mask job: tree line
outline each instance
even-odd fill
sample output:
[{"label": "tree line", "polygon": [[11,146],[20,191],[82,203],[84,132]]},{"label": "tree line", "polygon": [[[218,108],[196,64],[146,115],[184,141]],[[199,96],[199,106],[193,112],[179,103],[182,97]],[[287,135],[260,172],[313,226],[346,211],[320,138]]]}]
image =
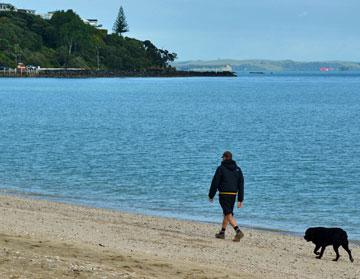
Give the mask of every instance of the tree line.
[{"label": "tree line", "polygon": [[143,41],[123,36],[129,29],[123,8],[121,7],[113,29],[114,33],[110,34],[103,30],[94,27],[87,24],[72,10],[56,12],[50,20],[45,20],[38,16],[29,14],[13,12],[0,12],[0,65],[14,67],[20,62],[30,65],[45,67],[70,67],[90,69],[138,71],[153,69],[159,69],[170,68],[169,63],[175,60],[177,55],[167,50],[157,48],[150,40]]}]

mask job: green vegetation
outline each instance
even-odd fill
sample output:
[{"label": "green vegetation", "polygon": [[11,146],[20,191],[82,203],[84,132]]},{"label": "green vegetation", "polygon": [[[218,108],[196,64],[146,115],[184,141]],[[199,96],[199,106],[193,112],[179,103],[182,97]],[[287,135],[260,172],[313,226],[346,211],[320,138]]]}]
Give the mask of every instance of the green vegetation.
[{"label": "green vegetation", "polygon": [[120,7],[118,15],[116,20],[114,24],[113,30],[115,34],[121,35],[124,33],[128,32],[129,30],[128,23],[127,25],[126,17],[124,12],[123,7]]},{"label": "green vegetation", "polygon": [[[87,24],[72,10],[56,12],[50,20],[45,20],[38,16],[24,13],[12,12],[0,12],[0,65],[11,67],[15,67],[18,62],[44,67],[72,67],[90,69],[96,69],[116,71],[141,71],[170,68],[168,64],[176,59],[176,54],[165,50],[159,49],[149,41],[141,41],[136,39],[120,36],[126,29],[118,30],[117,34],[107,34],[105,30],[100,30]],[[125,16],[123,22],[126,23]]]}]

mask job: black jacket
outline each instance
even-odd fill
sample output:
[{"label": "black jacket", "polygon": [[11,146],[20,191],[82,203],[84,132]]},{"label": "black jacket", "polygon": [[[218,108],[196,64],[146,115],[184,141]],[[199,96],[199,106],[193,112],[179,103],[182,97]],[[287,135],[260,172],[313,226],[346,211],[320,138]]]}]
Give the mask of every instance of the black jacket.
[{"label": "black jacket", "polygon": [[213,178],[210,189],[209,194],[209,199],[213,199],[217,191],[221,192],[225,192],[238,193],[238,201],[243,203],[244,197],[244,179],[243,174],[241,168],[237,166],[236,162],[232,160],[227,160],[222,162],[221,166],[218,167]]}]

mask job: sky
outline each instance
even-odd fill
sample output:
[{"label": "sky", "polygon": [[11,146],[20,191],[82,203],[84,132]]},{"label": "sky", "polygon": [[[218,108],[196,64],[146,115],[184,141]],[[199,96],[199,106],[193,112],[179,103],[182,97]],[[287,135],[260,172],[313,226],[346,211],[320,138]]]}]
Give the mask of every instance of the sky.
[{"label": "sky", "polygon": [[360,18],[358,14],[360,10],[360,0],[13,0],[0,0],[13,4],[17,7],[35,9],[40,13],[62,9],[73,9],[81,16],[85,18],[98,18],[107,29],[111,30],[120,6],[124,8],[130,29],[128,36],[144,40],[149,39],[159,47],[178,53],[179,61],[191,60],[234,59],[266,59],[277,60],[290,59],[300,61],[314,61],[335,60],[360,61]]}]

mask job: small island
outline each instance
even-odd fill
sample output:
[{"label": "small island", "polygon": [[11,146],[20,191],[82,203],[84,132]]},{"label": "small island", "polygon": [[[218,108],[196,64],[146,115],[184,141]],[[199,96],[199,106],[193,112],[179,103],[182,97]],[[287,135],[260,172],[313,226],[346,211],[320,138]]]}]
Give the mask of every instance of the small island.
[{"label": "small island", "polygon": [[50,12],[45,15],[37,15],[34,10],[19,9],[9,4],[1,4],[0,15],[0,77],[177,77],[200,76],[235,76],[233,72],[223,71],[218,72],[214,71],[201,72],[191,71],[178,71],[170,64],[177,58],[177,54],[164,49],[157,48],[150,40],[143,41],[123,36],[129,30],[123,8],[121,7],[113,29],[113,33],[109,34],[108,30],[103,29],[96,19],[84,19],[71,10]]}]

